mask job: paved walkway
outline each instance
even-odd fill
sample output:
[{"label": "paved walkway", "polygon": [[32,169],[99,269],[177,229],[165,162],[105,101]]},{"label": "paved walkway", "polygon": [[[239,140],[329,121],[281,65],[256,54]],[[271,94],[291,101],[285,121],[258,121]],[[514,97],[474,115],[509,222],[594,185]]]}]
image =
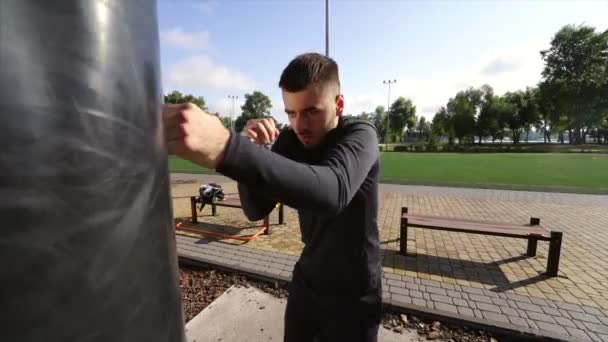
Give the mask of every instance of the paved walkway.
[{"label": "paved walkway", "polygon": [[[277,298],[253,287],[246,288],[233,286],[186,324],[187,337],[189,342],[215,342],[219,341],[236,342],[269,341],[283,342],[284,332],[284,316],[286,305],[286,300]],[[408,331],[401,333],[388,330],[384,326],[380,326],[378,337],[378,342],[412,342],[419,341],[424,338],[415,331]]]},{"label": "paved walkway", "polygon": [[[382,185],[380,213],[378,219],[384,256],[384,299],[387,304],[416,309],[432,310],[437,313],[473,320],[481,320],[505,327],[513,327],[572,340],[608,341],[608,232],[608,196],[564,194],[409,186]],[[295,210],[287,209],[287,224],[282,226],[273,224],[271,236],[263,236],[246,244],[232,240],[217,240],[193,236],[177,235],[179,255],[219,265],[289,281],[293,266],[302,248]],[[518,223],[528,222],[531,216],[540,217],[542,225],[565,232],[559,278],[548,278],[539,274],[545,270],[547,250],[546,244],[539,243],[538,256],[534,258],[525,257],[526,242],[514,239],[413,229],[408,241],[408,249],[416,255],[404,257],[396,254],[401,206],[408,206],[413,213],[495,220]],[[258,230],[261,223],[249,223],[238,209],[218,208],[219,216],[211,217],[206,207],[201,214],[200,228],[247,235]],[[175,218],[189,216],[189,204],[186,197],[195,194],[198,186],[212,178],[197,176],[196,183],[176,184],[172,187]],[[234,183],[221,178],[216,178],[229,192],[236,191]],[[271,223],[277,223],[274,214]]]}]

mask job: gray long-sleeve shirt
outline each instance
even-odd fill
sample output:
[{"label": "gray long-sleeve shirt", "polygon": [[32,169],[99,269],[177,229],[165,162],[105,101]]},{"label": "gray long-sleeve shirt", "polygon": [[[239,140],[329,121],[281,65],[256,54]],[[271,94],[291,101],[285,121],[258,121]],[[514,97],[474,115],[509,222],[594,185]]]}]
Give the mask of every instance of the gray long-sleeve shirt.
[{"label": "gray long-sleeve shirt", "polygon": [[328,133],[323,144],[315,149],[305,149],[292,130],[282,131],[271,151],[251,143],[244,136],[232,135],[223,160],[218,167],[217,171],[237,181],[244,213],[251,220],[260,220],[271,212],[277,202],[296,209],[299,215],[301,234],[305,246],[293,275],[316,294],[326,297],[359,298],[372,296],[379,298],[381,293],[381,262],[377,222],[378,200],[379,153],[376,131],[372,125],[363,121],[346,120],[341,118],[337,128]]}]

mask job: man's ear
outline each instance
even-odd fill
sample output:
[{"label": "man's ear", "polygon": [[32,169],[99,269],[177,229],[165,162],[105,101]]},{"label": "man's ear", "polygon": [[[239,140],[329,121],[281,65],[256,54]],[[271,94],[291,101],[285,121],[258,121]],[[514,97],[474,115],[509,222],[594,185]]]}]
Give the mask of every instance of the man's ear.
[{"label": "man's ear", "polygon": [[339,94],[336,98],[336,112],[337,116],[341,116],[343,112],[344,108],[344,98],[343,94]]}]

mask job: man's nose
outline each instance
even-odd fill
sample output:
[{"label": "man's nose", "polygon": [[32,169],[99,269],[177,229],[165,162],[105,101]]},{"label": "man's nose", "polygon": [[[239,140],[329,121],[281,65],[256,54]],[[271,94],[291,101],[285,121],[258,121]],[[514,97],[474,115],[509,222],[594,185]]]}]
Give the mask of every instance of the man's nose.
[{"label": "man's nose", "polygon": [[308,129],[308,120],[305,119],[304,116],[299,116],[295,121],[296,131],[300,132],[301,131]]}]

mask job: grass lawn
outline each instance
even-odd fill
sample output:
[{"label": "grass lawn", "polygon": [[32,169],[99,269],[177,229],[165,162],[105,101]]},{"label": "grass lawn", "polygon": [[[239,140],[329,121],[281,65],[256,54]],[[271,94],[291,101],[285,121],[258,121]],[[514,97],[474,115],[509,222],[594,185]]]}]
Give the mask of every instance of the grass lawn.
[{"label": "grass lawn", "polygon": [[188,161],[179,158],[173,157],[169,157],[169,167],[171,172],[184,173],[204,174],[207,173],[214,173],[214,171],[206,168],[201,167]]},{"label": "grass lawn", "polygon": [[556,153],[552,154],[510,153],[492,154],[488,153],[468,154],[446,153],[384,153],[381,162],[381,177],[384,182],[407,184],[443,185],[490,188],[601,193],[608,193],[608,154],[576,154]]},{"label": "grass lawn", "polygon": [[[608,194],[608,154],[587,154],[553,153],[534,154],[530,153],[501,153],[495,154],[487,153],[469,154],[447,153],[408,153],[388,152],[381,155],[381,181],[388,183],[474,187],[504,189],[575,192]],[[171,158],[170,163],[171,172],[202,173],[213,172],[179,159]]]}]

